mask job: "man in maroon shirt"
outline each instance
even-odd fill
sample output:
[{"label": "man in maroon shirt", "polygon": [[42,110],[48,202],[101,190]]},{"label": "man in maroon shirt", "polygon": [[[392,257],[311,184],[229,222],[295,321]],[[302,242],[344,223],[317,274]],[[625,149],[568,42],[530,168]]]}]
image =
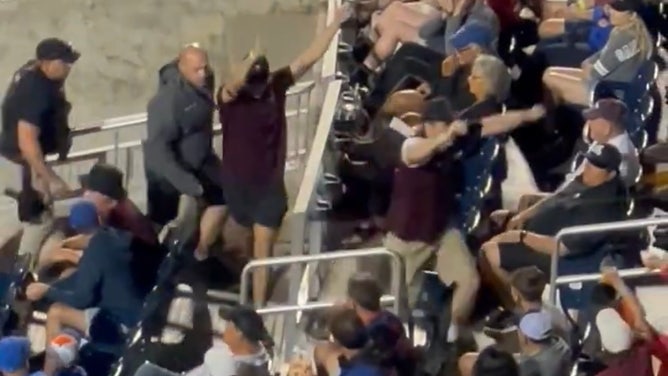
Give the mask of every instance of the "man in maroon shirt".
[{"label": "man in maroon shirt", "polygon": [[[81,180],[85,190],[83,196],[85,200],[90,201],[95,205],[102,224],[129,232],[137,239],[151,249],[158,244],[158,238],[152,223],[127,196],[126,192],[123,186],[123,173],[113,166],[99,163],[92,167],[89,173]],[[60,228],[52,233],[45,244],[39,258],[38,265],[38,270],[45,270],[52,265],[63,262],[77,265],[81,256],[81,252],[87,245],[89,237],[83,237],[76,233],[72,233],[72,229]]]},{"label": "man in maroon shirt", "polygon": [[[239,66],[233,69],[233,77],[221,86],[217,95],[221,123],[223,124],[223,189],[229,212],[239,224],[253,229],[253,258],[265,258],[270,256],[272,247],[287,207],[287,196],[284,184],[284,172],[286,156],[286,127],[285,106],[287,90],[323,56],[341,24],[351,15],[348,6],[338,9],[333,21],[291,65],[270,72],[269,63],[265,57],[250,53]],[[253,297],[256,304],[260,304],[266,299],[267,276],[266,269],[255,270],[253,278]]]},{"label": "man in maroon shirt", "polygon": [[114,166],[99,163],[94,165],[87,176],[83,179],[84,193],[83,197],[95,204],[103,224],[130,232],[138,239],[150,245],[154,245],[158,243],[157,235],[152,223],[137,207],[128,197],[123,185],[123,173]]},{"label": "man in maroon shirt", "polygon": [[479,283],[475,260],[465,241],[464,236],[454,223],[456,203],[455,199],[456,189],[453,177],[456,170],[456,154],[480,136],[471,133],[464,122],[455,122],[455,115],[447,101],[437,98],[429,101],[423,116],[424,123],[423,136],[409,138],[404,141],[401,152],[402,163],[395,171],[391,201],[386,223],[388,232],[385,241],[386,248],[401,255],[404,260],[406,282],[412,287],[414,278],[426,262],[435,255],[437,259],[436,270],[440,279],[447,285],[455,284],[452,302],[452,318],[447,337],[447,343],[455,343],[459,336],[459,328],[466,323],[473,308],[474,299]]}]

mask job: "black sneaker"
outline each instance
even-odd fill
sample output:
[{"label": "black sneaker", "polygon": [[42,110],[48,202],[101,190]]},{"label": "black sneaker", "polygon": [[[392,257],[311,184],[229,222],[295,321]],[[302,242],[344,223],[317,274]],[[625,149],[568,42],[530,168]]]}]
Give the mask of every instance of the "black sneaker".
[{"label": "black sneaker", "polygon": [[513,332],[513,331],[517,330],[517,315],[512,311],[499,309],[488,316],[482,332],[489,336],[497,336]]}]

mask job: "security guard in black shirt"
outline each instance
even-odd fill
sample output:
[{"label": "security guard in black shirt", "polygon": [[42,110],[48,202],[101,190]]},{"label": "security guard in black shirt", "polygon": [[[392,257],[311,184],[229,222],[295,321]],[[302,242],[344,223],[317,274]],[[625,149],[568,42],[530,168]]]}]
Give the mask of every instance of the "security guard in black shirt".
[{"label": "security guard in black shirt", "polygon": [[66,100],[63,86],[72,66],[81,55],[68,43],[56,38],[48,38],[38,43],[35,59],[27,62],[14,75],[2,104],[2,132],[0,136],[0,170],[4,177],[0,181],[0,188],[3,192],[9,189],[21,192],[19,196],[19,216],[24,225],[23,237],[19,249],[19,255],[30,255],[35,256],[51,229],[52,221],[49,205],[52,195],[58,196],[70,190],[67,184],[47,165],[45,157],[50,154],[59,154],[62,160],[66,157],[71,143],[67,118],[70,110],[70,105]]},{"label": "security guard in black shirt", "polygon": [[225,202],[220,182],[221,162],[213,149],[213,114],[215,106],[213,98],[213,75],[209,67],[206,51],[195,45],[189,45],[182,50],[177,59],[165,65],[160,71],[160,87],[148,105],[147,138],[144,143],[144,157],[148,190],[148,209],[150,219],[162,226],[171,220],[186,236],[195,232],[196,228],[185,228],[196,222],[197,208],[201,205],[206,208],[202,215],[199,231],[200,238],[194,254],[199,259],[205,258],[209,248],[215,241],[225,218]]}]

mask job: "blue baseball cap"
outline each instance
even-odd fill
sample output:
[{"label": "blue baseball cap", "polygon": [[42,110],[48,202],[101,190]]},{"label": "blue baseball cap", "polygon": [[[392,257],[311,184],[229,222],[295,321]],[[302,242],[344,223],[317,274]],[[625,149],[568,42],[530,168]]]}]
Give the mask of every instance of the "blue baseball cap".
[{"label": "blue baseball cap", "polygon": [[542,341],[550,338],[553,329],[551,317],[546,311],[538,311],[536,312],[531,312],[524,315],[521,319],[519,325],[519,330],[524,336],[533,341]]},{"label": "blue baseball cap", "polygon": [[491,28],[486,24],[476,20],[471,20],[461,27],[455,34],[451,36],[449,41],[456,50],[461,50],[471,45],[476,45],[484,49],[491,50],[494,39],[494,34]]},{"label": "blue baseball cap", "polygon": [[25,337],[21,337],[11,336],[0,339],[0,372],[12,373],[27,368],[27,364],[30,354],[30,341]]},{"label": "blue baseball cap", "polygon": [[81,200],[72,205],[69,216],[69,224],[72,229],[80,233],[87,233],[97,228],[100,224],[96,206],[91,201]]}]

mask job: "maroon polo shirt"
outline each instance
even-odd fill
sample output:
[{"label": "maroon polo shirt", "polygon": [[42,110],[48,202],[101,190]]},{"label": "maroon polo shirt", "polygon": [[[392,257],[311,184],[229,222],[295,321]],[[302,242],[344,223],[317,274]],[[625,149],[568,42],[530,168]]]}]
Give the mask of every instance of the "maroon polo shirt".
[{"label": "maroon polo shirt", "polygon": [[107,220],[107,224],[111,227],[130,232],[135,237],[149,244],[153,245],[158,244],[158,238],[152,223],[148,217],[143,214],[131,200],[126,198],[120,201],[109,214]]},{"label": "maroon polo shirt", "polygon": [[436,157],[425,165],[417,167],[410,167],[403,164],[395,170],[391,200],[387,216],[386,225],[388,231],[405,241],[419,241],[427,243],[431,243],[439,237],[447,227],[455,206],[455,193],[452,180],[452,174],[448,173],[453,163],[450,155],[444,155]]},{"label": "maroon polo shirt", "polygon": [[260,185],[273,182],[283,182],[286,158],[287,138],[287,122],[285,114],[286,95],[287,91],[294,83],[294,78],[289,67],[284,67],[271,73],[269,81],[269,88],[263,97],[259,99],[239,97],[229,103],[224,103],[219,99],[219,115],[223,130],[222,165],[224,178],[240,182]]}]

